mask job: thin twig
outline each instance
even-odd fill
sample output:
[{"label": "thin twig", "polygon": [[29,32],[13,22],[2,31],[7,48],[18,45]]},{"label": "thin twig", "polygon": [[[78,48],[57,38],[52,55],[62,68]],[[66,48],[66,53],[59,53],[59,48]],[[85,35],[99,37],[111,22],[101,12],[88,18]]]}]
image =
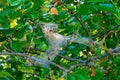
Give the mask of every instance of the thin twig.
[{"label": "thin twig", "polygon": [[[85,66],[88,64],[85,64],[95,60],[105,57],[111,55],[115,55],[115,53],[120,53],[120,47],[117,46],[116,48],[112,49],[111,49],[110,53],[105,53],[100,56],[102,57],[96,56],[95,56],[92,58],[88,60],[85,61],[87,62],[83,64],[79,63],[75,65],[73,65],[68,69],[65,68],[53,62],[50,62],[50,64],[64,71],[68,72],[79,66]],[[4,52],[0,52],[0,55],[10,55],[19,56],[26,57],[27,56],[26,53],[14,53]],[[40,63],[42,60],[38,59],[37,57],[29,56],[28,58],[35,61],[36,62]]]},{"label": "thin twig", "polygon": [[86,66],[86,64],[82,64],[78,63],[78,64],[73,65],[68,69],[68,73],[69,72],[76,68],[77,67],[82,66]]},{"label": "thin twig", "polygon": [[26,53],[16,53],[4,52],[0,52],[0,55],[10,55],[19,56],[26,57],[27,56]]},{"label": "thin twig", "polygon": [[[17,56],[28,57],[31,61],[34,60],[34,61],[39,63],[40,65],[40,62],[43,60],[41,60],[36,57],[26,55],[26,53],[14,53],[4,52],[0,52],[0,55],[12,55]],[[50,62],[50,64],[64,71],[68,70],[63,67],[53,62]]]},{"label": "thin twig", "polygon": [[58,55],[58,56],[68,60],[71,61],[76,61],[81,63],[85,63],[85,61],[80,59],[76,59],[68,57],[62,55]]},{"label": "thin twig", "polygon": [[27,72],[22,72],[22,73],[35,76],[39,76],[41,75],[33,73]]},{"label": "thin twig", "polygon": [[85,31],[88,37],[90,37],[90,35],[87,29],[86,28],[85,24],[83,23],[81,18],[78,18],[77,14],[74,14],[74,17],[78,20],[82,27]]},{"label": "thin twig", "polygon": [[117,47],[113,49],[108,53],[106,53],[106,52],[99,57],[100,56],[95,56],[92,58],[86,61],[86,63],[88,63],[95,60],[105,57],[111,55],[117,55],[114,53],[116,53],[120,52],[120,47],[117,46]]},{"label": "thin twig", "polygon": [[78,14],[75,14],[72,10],[67,8],[65,2],[62,2],[63,6],[63,7],[67,9],[70,15],[74,16],[76,19],[77,21],[78,19],[78,21],[82,27],[85,31],[88,37],[90,37],[90,35],[87,29],[86,28],[85,24],[82,22],[82,18],[80,16],[80,18],[76,15]]},{"label": "thin twig", "polygon": [[29,46],[27,50],[27,56],[29,53],[30,49],[32,46],[33,40],[33,36],[30,42]]},{"label": "thin twig", "polygon": [[112,30],[114,30],[120,27],[120,25],[117,25],[108,30],[102,32],[102,33],[95,35],[97,36],[92,37],[92,39],[94,39],[98,37],[102,36],[108,33]]},{"label": "thin twig", "polygon": [[113,53],[117,53],[120,52],[120,47],[117,46],[116,48],[112,49],[110,53],[105,53],[100,56],[102,57],[96,56],[95,56],[92,58],[88,60],[87,59],[85,64],[81,64],[79,63],[71,66],[68,70],[68,72],[69,72],[76,68],[76,67],[83,66],[87,66],[88,64],[89,63],[93,61],[101,58],[106,57],[110,55],[117,55]]},{"label": "thin twig", "polygon": [[63,67],[53,62],[51,62],[49,63],[60,69],[64,71],[66,71],[68,70]]},{"label": "thin twig", "polygon": [[[30,50],[38,51],[41,52],[45,52],[45,50],[37,49],[39,48],[30,48]],[[23,47],[23,49],[28,49],[28,47]]]}]

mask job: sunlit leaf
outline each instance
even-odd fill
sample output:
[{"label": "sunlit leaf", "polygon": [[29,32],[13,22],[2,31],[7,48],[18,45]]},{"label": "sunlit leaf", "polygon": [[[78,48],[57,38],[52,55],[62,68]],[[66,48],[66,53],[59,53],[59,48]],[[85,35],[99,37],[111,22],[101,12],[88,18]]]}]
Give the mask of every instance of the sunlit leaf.
[{"label": "sunlit leaf", "polygon": [[7,0],[8,2],[11,6],[15,6],[21,3],[23,1],[21,0]]},{"label": "sunlit leaf", "polygon": [[67,8],[70,9],[74,9],[74,6],[68,5],[67,4]]},{"label": "sunlit leaf", "polygon": [[17,24],[17,19],[13,20],[11,20],[10,23],[10,28],[14,28]]},{"label": "sunlit leaf", "polygon": [[7,76],[13,78],[15,80],[16,80],[10,73],[2,71],[1,73],[0,71],[0,77],[3,77]]}]

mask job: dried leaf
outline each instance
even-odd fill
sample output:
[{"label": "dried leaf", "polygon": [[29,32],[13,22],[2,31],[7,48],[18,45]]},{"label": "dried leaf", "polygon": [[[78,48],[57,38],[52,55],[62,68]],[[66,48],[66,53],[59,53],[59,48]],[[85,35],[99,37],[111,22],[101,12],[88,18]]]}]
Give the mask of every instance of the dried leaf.
[{"label": "dried leaf", "polygon": [[50,13],[52,15],[58,15],[58,12],[56,8],[51,8]]},{"label": "dried leaf", "polygon": [[95,69],[93,68],[91,68],[91,76],[95,76]]}]

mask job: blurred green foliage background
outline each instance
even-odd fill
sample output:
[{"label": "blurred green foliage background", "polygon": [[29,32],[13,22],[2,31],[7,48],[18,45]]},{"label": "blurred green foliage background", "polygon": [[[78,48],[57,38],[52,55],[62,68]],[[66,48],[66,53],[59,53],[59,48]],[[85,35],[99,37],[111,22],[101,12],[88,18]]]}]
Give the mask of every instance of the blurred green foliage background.
[{"label": "blurred green foliage background", "polygon": [[[118,0],[1,0],[0,3],[0,80],[112,80],[120,80],[120,56],[118,55],[112,56],[114,55],[110,55],[106,57],[102,57],[101,57],[103,53],[108,52],[109,54],[110,49],[112,49],[120,45],[120,1]],[[59,26],[57,32],[62,35],[66,36],[74,34],[81,35],[82,37],[91,38],[94,42],[98,42],[102,41],[101,46],[95,47],[95,49],[91,49],[85,45],[76,43],[69,43],[60,53],[60,55],[55,58],[53,62],[68,69],[72,69],[68,72],[66,72],[53,65],[49,66],[52,68],[49,70],[47,69],[37,65],[31,65],[29,61],[25,58],[21,56],[10,55],[6,55],[2,54],[3,52],[19,54],[18,53],[24,54],[22,53],[29,53],[30,56],[40,56],[40,54],[44,54],[48,47],[49,46],[45,37],[40,27],[36,25],[36,21],[49,22],[55,23]],[[77,60],[90,60],[88,59],[95,57],[93,56],[98,56],[102,58],[99,59],[90,61],[84,65]],[[53,12],[50,12],[52,8],[56,8],[56,12],[52,11]],[[77,67],[76,64],[80,64]],[[70,68],[74,66],[76,68]],[[105,38],[104,40],[102,39]]]}]

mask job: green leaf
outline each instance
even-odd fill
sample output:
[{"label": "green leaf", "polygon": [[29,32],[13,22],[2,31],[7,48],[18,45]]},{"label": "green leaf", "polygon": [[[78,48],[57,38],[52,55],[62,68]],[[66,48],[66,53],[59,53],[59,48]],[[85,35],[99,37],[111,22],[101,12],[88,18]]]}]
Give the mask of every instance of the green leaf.
[{"label": "green leaf", "polygon": [[8,30],[10,25],[8,24],[3,24],[3,26],[0,26],[0,30]]},{"label": "green leaf", "polygon": [[77,74],[76,77],[77,75],[77,79],[84,80],[89,80],[82,74]]},{"label": "green leaf", "polygon": [[[10,16],[13,11],[13,10],[4,10],[4,11],[0,11],[0,16],[1,18],[0,19],[2,19],[4,21],[4,19],[6,20],[9,18],[7,16]],[[3,18],[5,18],[3,19]]]},{"label": "green leaf", "polygon": [[66,78],[69,80],[76,80],[75,76],[71,75]]},{"label": "green leaf", "polygon": [[8,38],[5,37],[0,36],[0,42],[4,41]]},{"label": "green leaf", "polygon": [[62,12],[58,14],[60,18],[58,19],[62,19],[60,20],[67,18],[65,17],[69,17],[68,16],[65,11],[63,12]]},{"label": "green leaf", "polygon": [[44,0],[32,0],[32,1],[34,4],[32,7],[33,10],[39,10],[41,5],[43,4]]},{"label": "green leaf", "polygon": [[0,63],[0,70],[4,69],[3,68],[2,63]]},{"label": "green leaf", "polygon": [[82,16],[82,18],[83,22],[89,19],[90,17],[90,15],[86,15]]},{"label": "green leaf", "polygon": [[119,19],[115,19],[115,21],[119,26],[120,24],[120,20]]},{"label": "green leaf", "polygon": [[102,70],[97,69],[96,72],[96,77],[98,80],[102,80],[104,76],[104,72],[103,74]]},{"label": "green leaf", "polygon": [[33,11],[35,12],[32,12],[31,17],[34,19],[38,18],[39,14],[37,11]]},{"label": "green leaf", "polygon": [[119,61],[120,63],[120,57],[118,57],[114,59],[113,62],[115,64],[120,64]]},{"label": "green leaf", "polygon": [[15,80],[16,80],[10,73],[2,71],[1,73],[0,71],[0,77],[3,77],[7,76],[13,78]]},{"label": "green leaf", "polygon": [[117,78],[117,80],[120,80],[120,74]]},{"label": "green leaf", "polygon": [[26,8],[26,9],[31,7],[32,6],[32,2],[28,1],[28,3],[27,1],[25,5],[24,6],[23,4],[24,8]]},{"label": "green leaf", "polygon": [[107,0],[89,0],[89,2],[105,2]]},{"label": "green leaf", "polygon": [[81,68],[77,69],[73,72],[76,72],[72,74],[74,75],[76,79],[74,80],[90,80],[87,70],[85,68],[79,69]]},{"label": "green leaf", "polygon": [[42,68],[41,71],[41,75],[44,76],[48,74],[49,73],[48,69],[44,68]]},{"label": "green leaf", "polygon": [[74,6],[68,5],[67,4],[67,8],[70,9],[74,9]]},{"label": "green leaf", "polygon": [[19,38],[19,39],[23,38],[24,33],[24,29],[20,29],[14,33],[13,37],[15,38]]},{"label": "green leaf", "polygon": [[114,12],[116,12],[115,7],[111,4],[101,4],[97,5],[97,8],[103,11]]},{"label": "green leaf", "polygon": [[15,6],[21,3],[22,0],[7,0],[8,2],[11,6]]},{"label": "green leaf", "polygon": [[77,12],[78,10],[79,14],[83,15],[87,15],[93,13],[95,13],[97,10],[96,6],[92,5],[89,5],[83,4],[79,7],[77,7]]},{"label": "green leaf", "polygon": [[78,48],[74,48],[76,49],[72,49],[71,51],[73,55],[78,55],[79,53],[79,52]]},{"label": "green leaf", "polygon": [[12,49],[17,52],[20,52],[22,48],[22,43],[19,41],[13,41],[12,44]]},{"label": "green leaf", "polygon": [[32,77],[31,80],[42,80],[38,77]]},{"label": "green leaf", "polygon": [[22,12],[18,11],[16,13],[15,11],[12,15],[12,19],[15,19],[21,16]]},{"label": "green leaf", "polygon": [[94,16],[93,19],[94,23],[101,22],[103,20],[103,16]]},{"label": "green leaf", "polygon": [[97,48],[95,52],[96,52],[99,57],[101,57],[101,48]]},{"label": "green leaf", "polygon": [[0,26],[0,30],[6,30],[10,28],[7,26]]}]

